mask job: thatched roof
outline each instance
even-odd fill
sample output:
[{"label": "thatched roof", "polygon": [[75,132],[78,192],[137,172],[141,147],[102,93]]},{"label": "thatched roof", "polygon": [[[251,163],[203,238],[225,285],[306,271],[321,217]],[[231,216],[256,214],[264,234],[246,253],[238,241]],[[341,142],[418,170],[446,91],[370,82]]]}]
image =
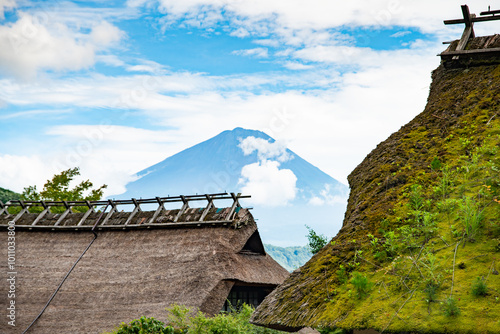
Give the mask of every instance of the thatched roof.
[{"label": "thatched roof", "polygon": [[[183,221],[174,223],[171,218],[177,214],[179,210],[163,210],[153,223],[157,226],[139,226],[139,220],[153,216],[154,212],[138,212],[136,223],[124,230],[123,223],[131,213],[115,213],[106,223],[116,229],[101,227],[96,240],[71,274],[43,315],[29,332],[36,333],[99,333],[111,329],[123,321],[127,322],[143,315],[164,319],[166,314],[164,309],[174,303],[195,307],[209,314],[214,314],[220,311],[233,285],[242,284],[275,287],[288,276],[288,272],[265,253],[253,218],[248,209],[237,208],[228,221],[227,214],[232,208],[218,209],[212,207],[207,214],[204,221],[199,222],[200,214],[205,209],[187,209]],[[88,229],[74,226],[85,213],[70,213],[59,228],[50,225],[59,215],[49,213],[39,222],[40,228],[28,227],[36,218],[37,214],[25,213],[16,223],[16,269],[17,273],[16,292],[17,317],[15,334],[26,328],[41,310],[64,276],[94,236]],[[0,215],[1,238],[7,240],[5,225],[16,215]],[[11,333],[6,321],[1,321],[0,333]],[[98,213],[91,213],[85,226],[91,226]],[[0,295],[7,296],[7,284],[1,283]],[[2,296],[0,306],[5,311],[7,301]],[[7,272],[6,263],[2,261],[0,267],[2,272]],[[1,255],[5,260],[7,250],[2,246]]]}]

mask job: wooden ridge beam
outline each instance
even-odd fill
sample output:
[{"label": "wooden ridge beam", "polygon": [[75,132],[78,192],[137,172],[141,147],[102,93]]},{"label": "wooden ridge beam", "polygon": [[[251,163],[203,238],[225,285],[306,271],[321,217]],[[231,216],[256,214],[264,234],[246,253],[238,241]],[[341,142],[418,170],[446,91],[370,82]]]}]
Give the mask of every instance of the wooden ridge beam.
[{"label": "wooden ridge beam", "polygon": [[124,225],[129,225],[129,224],[134,216],[139,212],[142,211],[138,202],[135,198],[132,198],[132,200],[135,206],[134,209],[129,216],[126,221]]},{"label": "wooden ridge beam", "polygon": [[205,195],[208,202],[208,203],[201,216],[199,220],[199,221],[203,221],[211,208],[212,208],[213,204],[213,200],[211,196],[207,195]]},{"label": "wooden ridge beam", "polygon": [[44,210],[39,214],[38,214],[37,218],[33,221],[32,226],[35,226],[50,210],[50,206],[49,206],[43,201],[41,201],[41,203],[44,208]]},{"label": "wooden ridge beam", "polygon": [[21,199],[20,204],[22,208],[22,209],[16,216],[12,221],[15,222],[19,219],[21,218],[24,213],[28,212],[29,208],[29,206],[24,204],[24,203]]},{"label": "wooden ridge beam", "polygon": [[85,213],[82,218],[77,225],[78,226],[82,226],[88,217],[91,213],[95,212],[93,207],[91,203],[87,199],[86,203],[89,208]]},{"label": "wooden ridge beam", "polygon": [[1,205],[0,203],[0,215],[5,213],[8,217],[10,215],[8,211],[9,206],[10,202],[11,201],[9,201],[4,204],[4,203],[0,201]]},{"label": "wooden ridge beam", "polygon": [[165,210],[163,202],[160,197],[156,197],[158,204],[159,205],[153,216],[149,221],[148,224],[153,224],[156,220],[160,213],[164,210]]},{"label": "wooden ridge beam", "polygon": [[115,202],[112,200],[108,200],[108,204],[112,207],[108,214],[106,216],[104,220],[101,224],[101,226],[106,224],[113,214],[113,213],[117,211],[117,208]]},{"label": "wooden ridge beam", "polygon": [[54,225],[54,226],[58,226],[65,218],[71,211],[71,206],[67,203],[69,202],[63,201],[64,205],[65,205],[66,209],[61,215],[57,221]]},{"label": "wooden ridge beam", "polygon": [[185,196],[181,195],[181,198],[183,202],[183,205],[176,216],[174,220],[174,222],[177,222],[180,218],[187,208],[189,208],[189,204],[188,201]]},{"label": "wooden ridge beam", "polygon": [[236,195],[233,193],[231,193],[231,196],[233,200],[233,203],[229,212],[227,216],[226,215],[226,220],[231,220],[231,218],[236,208],[240,206],[238,199],[239,198],[240,198],[241,193],[238,193],[238,195]]}]

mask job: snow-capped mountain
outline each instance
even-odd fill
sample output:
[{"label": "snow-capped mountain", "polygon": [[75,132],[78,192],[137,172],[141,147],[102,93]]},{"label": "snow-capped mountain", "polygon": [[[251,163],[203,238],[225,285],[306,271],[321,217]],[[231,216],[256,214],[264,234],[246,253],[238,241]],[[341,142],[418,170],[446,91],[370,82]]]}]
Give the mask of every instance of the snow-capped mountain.
[{"label": "snow-capped mountain", "polygon": [[114,198],[143,198],[159,196],[229,192],[240,192],[253,198],[242,201],[243,206],[253,206],[253,213],[259,225],[259,229],[265,242],[277,245],[292,245],[305,244],[307,231],[304,225],[309,225],[318,232],[332,237],[340,228],[348,192],[348,188],[299,156],[263,132],[239,128],[229,131],[225,131],[214,137],[178,153],[156,164],[137,173],[137,180],[128,184],[126,192]]}]

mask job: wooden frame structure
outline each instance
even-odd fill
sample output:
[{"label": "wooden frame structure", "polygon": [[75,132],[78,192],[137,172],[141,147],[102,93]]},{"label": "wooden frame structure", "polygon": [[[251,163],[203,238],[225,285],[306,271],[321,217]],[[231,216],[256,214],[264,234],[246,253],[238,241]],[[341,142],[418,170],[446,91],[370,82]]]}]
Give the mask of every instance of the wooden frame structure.
[{"label": "wooden frame structure", "polygon": [[[212,194],[166,197],[160,197],[145,199],[115,200],[87,201],[33,201],[11,200],[6,203],[0,202],[0,226],[8,222],[16,224],[16,228],[41,229],[65,229],[82,230],[91,229],[94,225],[89,221],[91,216],[99,215],[97,208],[101,207],[103,212],[107,212],[103,220],[96,228],[101,229],[115,229],[177,227],[181,225],[185,226],[189,225],[200,226],[204,224],[220,224],[227,225],[233,222],[235,213],[239,211],[240,206],[239,199],[252,197],[233,193],[218,193]],[[224,209],[215,209],[214,201],[219,200],[233,200],[231,207]],[[207,201],[205,208],[194,209],[190,208],[189,203],[197,201]],[[158,204],[157,208],[151,216],[152,211],[144,212],[140,206],[147,204]],[[177,210],[165,210],[165,203],[182,203],[182,207]],[[71,216],[78,216],[78,223],[69,226],[62,223]],[[119,212],[118,206],[133,205],[134,209],[129,212]],[[132,224],[133,220],[141,213],[149,213],[141,219],[140,223]],[[218,213],[216,220],[206,220],[209,212]],[[50,208],[64,208],[63,212],[59,214],[51,213]],[[8,208],[19,207],[20,211],[10,215]],[[120,218],[118,223],[109,224],[110,220],[120,214]],[[30,208],[42,208],[40,213],[30,213]],[[74,211],[74,208],[88,208],[85,212]],[[162,213],[171,218],[159,219]],[[40,224],[41,220],[46,220],[45,224]],[[51,215],[51,219],[44,219]]]},{"label": "wooden frame structure", "polygon": [[[490,10],[490,6],[487,11],[481,12],[479,17],[475,14],[471,14],[468,5],[463,5],[461,6],[463,17],[462,19],[445,20],[444,25],[465,24],[465,28],[456,48],[453,50],[449,49],[438,55],[445,61],[454,60],[458,60],[462,57],[473,57],[496,56],[500,55],[500,47],[467,50],[466,48],[469,41],[475,37],[474,27],[474,23],[478,22],[482,22],[500,20],[500,10]],[[451,44],[454,42],[443,42],[443,44]]]}]

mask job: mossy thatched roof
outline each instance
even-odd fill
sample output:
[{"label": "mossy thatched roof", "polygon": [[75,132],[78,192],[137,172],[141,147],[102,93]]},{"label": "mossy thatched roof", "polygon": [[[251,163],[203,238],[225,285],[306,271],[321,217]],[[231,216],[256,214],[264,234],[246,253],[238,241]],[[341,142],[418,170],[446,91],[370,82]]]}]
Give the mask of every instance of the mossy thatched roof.
[{"label": "mossy thatched roof", "polygon": [[[306,326],[348,329],[374,329],[387,332],[445,333],[500,333],[500,327],[500,164],[500,65],[478,66],[469,68],[447,69],[442,65],[433,72],[428,103],[421,114],[377,146],[348,177],[351,190],[343,227],[330,243],[268,296],[255,312],[252,322],[265,326],[291,330]],[[486,287],[485,295],[478,293],[478,286]]]}]

